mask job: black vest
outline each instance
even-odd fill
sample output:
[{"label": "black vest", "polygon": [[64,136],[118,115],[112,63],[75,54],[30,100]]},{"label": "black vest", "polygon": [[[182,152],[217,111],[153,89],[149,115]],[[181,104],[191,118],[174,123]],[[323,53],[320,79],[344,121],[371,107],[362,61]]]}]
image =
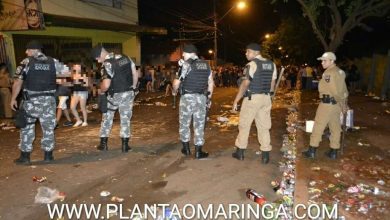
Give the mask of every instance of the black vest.
[{"label": "black vest", "polygon": [[49,57],[45,60],[39,60],[35,58],[31,57],[29,59],[27,76],[24,84],[24,88],[31,91],[43,91],[56,90],[57,87],[56,82],[56,74],[55,63],[53,58]]},{"label": "black vest", "polygon": [[249,90],[250,90],[252,94],[269,93],[271,88],[271,83],[274,69],[274,65],[272,61],[268,60],[260,60],[255,58],[253,61],[255,62],[257,67],[249,86]]},{"label": "black vest", "polygon": [[205,61],[197,59],[198,60],[189,60],[191,67],[190,71],[189,72],[182,83],[182,87],[184,95],[185,94],[194,94],[192,93],[206,94],[208,86],[208,80],[210,73],[210,69],[211,71],[209,64]]},{"label": "black vest", "polygon": [[112,70],[114,74],[113,78],[111,79],[111,83],[109,91],[113,93],[119,93],[127,91],[130,91],[133,84],[133,77],[131,61],[127,56],[122,56],[122,57],[118,59],[112,58],[108,60],[112,65]]}]

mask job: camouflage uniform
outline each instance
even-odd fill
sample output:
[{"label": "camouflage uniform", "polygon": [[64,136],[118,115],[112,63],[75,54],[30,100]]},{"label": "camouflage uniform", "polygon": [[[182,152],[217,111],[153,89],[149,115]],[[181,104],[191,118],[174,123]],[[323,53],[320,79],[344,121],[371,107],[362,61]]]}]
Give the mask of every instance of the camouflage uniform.
[{"label": "camouflage uniform", "polygon": [[119,109],[120,119],[120,137],[125,138],[130,138],[130,122],[132,115],[133,101],[135,96],[133,91],[128,91],[121,93],[116,93],[112,96],[108,96],[108,111],[103,114],[100,132],[100,137],[109,137],[110,132],[112,127],[115,111]]},{"label": "camouflage uniform", "polygon": [[[112,126],[115,111],[119,109],[121,130],[120,128],[120,138],[129,138],[131,133],[130,128],[130,122],[132,115],[133,102],[135,97],[134,91],[124,91],[126,92],[115,93],[108,96],[108,111],[102,115],[102,120],[100,132],[100,137],[103,138],[109,137]],[[102,80],[107,79],[113,79],[115,72],[111,63],[106,61],[103,63],[102,74]],[[114,59],[118,59],[122,57],[122,55],[111,53],[106,57],[106,60],[116,58]],[[130,60],[132,66],[134,63]],[[129,85],[130,87],[133,85]]]},{"label": "camouflage uniform", "polygon": [[180,123],[179,131],[182,142],[190,142],[190,124],[193,116],[194,136],[194,145],[202,146],[204,143],[204,131],[206,111],[206,102],[207,100],[205,95],[201,94],[186,94],[181,96],[180,100],[180,104],[179,125]]},{"label": "camouflage uniform", "polygon": [[[39,119],[42,128],[43,136],[41,142],[41,148],[45,151],[52,151],[55,146],[55,141],[54,130],[56,122],[55,109],[56,111],[56,102],[54,96],[56,90],[38,91],[30,91],[24,88],[24,92],[30,95],[45,93],[53,94],[53,96],[43,96],[33,97],[28,100],[23,101],[23,107],[28,115],[27,122],[28,122],[27,126],[21,129],[20,136],[20,140],[19,149],[23,152],[31,152],[33,148],[32,145],[35,138],[35,125],[36,119]],[[17,68],[14,78],[18,79],[25,80],[30,68],[29,63],[30,59],[26,57]],[[34,58],[38,60],[43,60],[48,59],[43,53],[39,52]],[[54,59],[56,69],[59,68],[58,61]]]}]

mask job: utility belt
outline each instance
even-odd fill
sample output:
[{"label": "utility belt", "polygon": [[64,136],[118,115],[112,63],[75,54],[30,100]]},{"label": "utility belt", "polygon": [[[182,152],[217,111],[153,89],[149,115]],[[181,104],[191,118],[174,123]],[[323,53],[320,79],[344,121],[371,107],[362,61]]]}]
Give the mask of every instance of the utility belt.
[{"label": "utility belt", "polygon": [[330,95],[323,95],[321,99],[321,102],[325,104],[330,104],[334,105],[338,103],[337,102],[334,97],[330,97]]},{"label": "utility belt", "polygon": [[248,97],[248,101],[249,99],[250,101],[253,94],[258,94],[271,95],[271,93],[269,92],[252,92],[252,91],[248,89],[248,90],[245,91],[244,96],[244,97]]},{"label": "utility belt", "polygon": [[27,101],[31,99],[32,98],[44,96],[50,96],[54,97],[55,95],[55,94],[51,92],[47,92],[37,93],[30,94],[26,91],[23,91],[23,100]]},{"label": "utility belt", "polygon": [[184,89],[181,87],[180,89],[180,93],[181,95],[190,94],[201,94],[207,96],[209,92],[205,91],[201,92],[196,92]]},{"label": "utility belt", "polygon": [[114,92],[114,89],[109,89],[107,92],[108,95],[112,97],[115,95],[113,94],[126,92],[130,91],[134,91],[134,92],[137,90],[131,87],[130,87],[128,88],[127,88],[117,91]]}]

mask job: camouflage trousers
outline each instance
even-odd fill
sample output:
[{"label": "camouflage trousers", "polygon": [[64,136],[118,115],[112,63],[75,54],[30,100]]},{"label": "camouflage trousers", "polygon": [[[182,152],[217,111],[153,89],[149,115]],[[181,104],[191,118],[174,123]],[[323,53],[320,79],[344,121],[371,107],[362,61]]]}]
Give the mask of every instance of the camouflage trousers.
[{"label": "camouflage trousers", "polygon": [[100,132],[100,137],[109,137],[111,130],[115,113],[119,108],[120,120],[120,138],[130,138],[130,122],[132,115],[133,101],[135,96],[133,91],[126,91],[128,92],[116,93],[112,96],[108,96],[108,111],[102,115],[102,120]]},{"label": "camouflage trousers", "polygon": [[20,134],[20,140],[19,149],[23,152],[30,152],[34,149],[32,145],[35,138],[35,123],[38,118],[42,129],[43,135],[41,141],[41,148],[45,151],[52,151],[55,146],[55,139],[54,130],[56,123],[56,102],[54,96],[40,96],[29,99],[31,100],[24,101],[23,106],[28,116],[27,121],[27,126],[21,129]]},{"label": "camouflage trousers", "polygon": [[194,140],[194,145],[202,146],[204,143],[204,131],[206,111],[206,102],[207,100],[205,95],[201,94],[186,94],[181,96],[180,100],[179,127],[180,138],[182,142],[189,142],[191,133],[190,128],[190,123],[193,118]]}]

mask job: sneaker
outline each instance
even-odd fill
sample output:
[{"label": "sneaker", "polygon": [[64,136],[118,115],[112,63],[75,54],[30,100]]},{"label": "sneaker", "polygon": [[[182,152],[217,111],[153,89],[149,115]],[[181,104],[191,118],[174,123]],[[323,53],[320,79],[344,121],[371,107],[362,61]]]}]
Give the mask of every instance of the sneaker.
[{"label": "sneaker", "polygon": [[84,127],[89,125],[88,124],[87,122],[86,122],[84,122],[80,125]]},{"label": "sneaker", "polygon": [[63,123],[63,125],[64,127],[68,127],[73,125],[73,122],[71,121],[67,121]]},{"label": "sneaker", "polygon": [[73,126],[73,127],[77,127],[81,125],[83,123],[80,119],[80,121],[77,121]]}]

